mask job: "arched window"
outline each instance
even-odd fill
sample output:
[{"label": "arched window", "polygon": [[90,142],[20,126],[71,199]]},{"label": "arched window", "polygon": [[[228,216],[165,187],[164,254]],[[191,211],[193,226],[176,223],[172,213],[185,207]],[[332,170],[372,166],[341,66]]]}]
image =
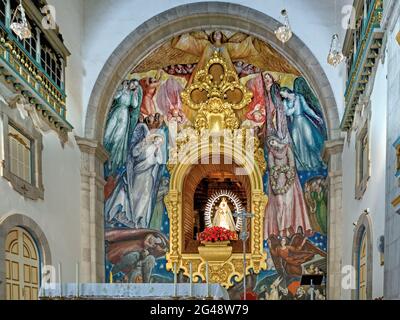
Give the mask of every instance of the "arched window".
[{"label": "arched window", "polygon": [[39,269],[40,261],[39,252],[35,243],[35,242],[29,233],[23,229],[18,227],[13,229],[8,233],[5,243],[6,281],[6,300],[37,300],[40,280],[39,277]]},{"label": "arched window", "polygon": [[358,250],[358,255],[357,278],[357,296],[358,300],[366,300],[367,298],[367,235],[364,229],[361,236],[361,239]]}]

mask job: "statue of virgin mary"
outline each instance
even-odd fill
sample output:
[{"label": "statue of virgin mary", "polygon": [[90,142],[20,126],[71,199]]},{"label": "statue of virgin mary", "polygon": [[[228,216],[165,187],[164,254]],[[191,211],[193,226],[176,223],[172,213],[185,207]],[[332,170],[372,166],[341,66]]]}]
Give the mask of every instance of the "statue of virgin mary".
[{"label": "statue of virgin mary", "polygon": [[230,209],[227,202],[227,200],[224,196],[221,201],[218,208],[216,210],[213,222],[213,226],[221,227],[231,231],[235,231],[235,223]]}]

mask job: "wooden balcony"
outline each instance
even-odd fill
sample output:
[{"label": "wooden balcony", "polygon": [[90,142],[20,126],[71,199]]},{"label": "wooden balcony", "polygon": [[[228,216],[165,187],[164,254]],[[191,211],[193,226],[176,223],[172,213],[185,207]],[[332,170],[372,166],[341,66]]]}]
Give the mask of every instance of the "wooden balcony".
[{"label": "wooden balcony", "polygon": [[365,94],[368,84],[373,80],[378,63],[384,34],[380,24],[382,19],[383,5],[383,0],[372,0],[367,13],[366,17],[361,19],[360,25],[357,31],[359,35],[355,46],[356,48],[355,52],[350,53],[350,49],[353,45],[354,41],[354,30],[350,29],[346,37],[344,48],[349,48],[344,50],[346,56],[352,56],[349,62],[348,79],[346,86],[345,99],[345,111],[340,128],[344,131],[350,130],[353,124],[355,112],[360,101]]},{"label": "wooden balcony", "polygon": [[[10,91],[16,94],[21,94],[25,100],[35,107],[38,112],[51,128],[57,132],[63,140],[66,140],[68,132],[72,131],[73,127],[67,120],[66,95],[64,89],[64,83],[63,74],[61,75],[62,81],[58,80],[58,85],[50,74],[45,70],[40,61],[41,53],[40,43],[36,48],[37,52],[37,56],[32,56],[26,49],[23,44],[3,21],[0,21],[0,79]],[[66,59],[65,55],[59,55],[64,59]],[[31,31],[41,32],[37,29]]]}]

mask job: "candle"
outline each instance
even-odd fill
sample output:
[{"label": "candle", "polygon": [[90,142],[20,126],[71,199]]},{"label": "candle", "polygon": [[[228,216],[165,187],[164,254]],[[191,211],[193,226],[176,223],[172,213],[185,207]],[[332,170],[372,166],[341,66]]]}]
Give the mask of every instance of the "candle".
[{"label": "candle", "polygon": [[207,290],[207,297],[210,297],[210,288],[209,273],[209,265],[207,261],[206,264],[206,274]]},{"label": "candle", "polygon": [[177,297],[177,264],[175,261],[174,266],[174,296]]},{"label": "candle", "polygon": [[80,283],[79,278],[79,262],[77,262],[76,265],[76,297],[79,297],[79,284],[80,286],[79,281]]},{"label": "candle", "polygon": [[193,276],[192,263],[191,261],[189,265],[190,279],[190,292],[189,296],[192,297],[193,297]]},{"label": "candle", "polygon": [[59,283],[60,293],[60,297],[62,297],[62,276],[61,263],[58,263],[58,271]]}]

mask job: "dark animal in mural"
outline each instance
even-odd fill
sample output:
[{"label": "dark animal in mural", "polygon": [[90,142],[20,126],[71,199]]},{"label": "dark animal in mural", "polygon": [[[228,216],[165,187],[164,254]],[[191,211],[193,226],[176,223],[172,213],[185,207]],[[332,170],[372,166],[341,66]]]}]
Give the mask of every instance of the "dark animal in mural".
[{"label": "dark animal in mural", "polygon": [[160,232],[151,230],[137,229],[114,229],[105,232],[106,247],[106,253],[107,259],[112,265],[111,271],[114,276],[121,272],[124,276],[124,282],[135,283],[148,283],[151,279],[151,275],[157,259],[162,257],[166,254],[168,246],[168,239]]},{"label": "dark animal in mural", "polygon": [[303,78],[297,78],[294,83],[294,89],[285,88],[281,88],[280,92],[282,97],[284,98],[284,102],[286,113],[289,119],[289,126],[290,132],[293,142],[297,168],[299,170],[315,170],[326,167],[321,158],[321,150],[326,139],[324,123],[320,108],[319,102],[316,98],[306,82]]},{"label": "dark animal in mural", "polygon": [[324,177],[316,177],[306,182],[304,189],[304,194],[305,200],[307,205],[311,223],[313,230],[322,234],[327,234],[327,204],[328,190],[326,180]]},{"label": "dark animal in mural", "polygon": [[289,290],[290,290],[293,295],[299,286],[299,280],[303,273],[302,264],[306,263],[314,258],[314,256],[319,255],[322,257],[326,257],[326,253],[318,248],[300,232],[299,232],[290,237],[283,237],[271,236],[268,240],[268,244],[274,265],[278,273],[282,278]]}]

